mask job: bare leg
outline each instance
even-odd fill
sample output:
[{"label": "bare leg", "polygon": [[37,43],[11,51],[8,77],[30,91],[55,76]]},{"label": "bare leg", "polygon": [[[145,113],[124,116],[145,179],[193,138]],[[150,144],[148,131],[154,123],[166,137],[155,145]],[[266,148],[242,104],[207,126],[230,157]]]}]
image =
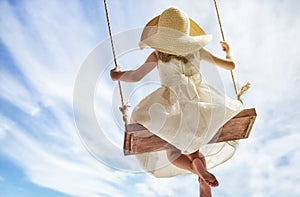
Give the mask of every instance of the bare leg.
[{"label": "bare leg", "polygon": [[214,175],[210,173],[207,171],[205,157],[198,151],[197,151],[193,153],[188,155],[188,156],[192,162],[192,166],[193,170],[195,170],[201,179],[202,179],[209,185],[215,187],[219,185],[219,184],[217,180]]},{"label": "bare leg", "polygon": [[167,150],[167,154],[169,161],[173,164],[178,167],[189,171],[197,175],[197,173],[192,167],[192,160],[191,162],[190,158],[183,154],[181,154],[181,151],[177,149],[173,148],[175,149],[169,149]]},{"label": "bare leg", "polygon": [[200,186],[200,197],[212,197],[211,188],[200,176],[198,179]]},{"label": "bare leg", "polygon": [[[181,151],[175,148],[174,148],[172,149],[167,150],[168,159],[176,166],[183,169],[187,170],[199,176],[200,192],[200,196],[203,197],[210,197],[212,196],[210,186],[207,182],[207,179],[214,182],[214,185],[218,186],[218,183],[213,175],[206,171],[206,164],[205,157],[198,151],[192,154],[188,155],[181,154]],[[203,174],[204,175],[200,175],[200,170]],[[205,179],[203,178],[201,177],[205,177]],[[199,163],[200,160],[200,165]]]},{"label": "bare leg", "polygon": [[[199,175],[198,179],[200,186],[200,197],[212,197],[212,195],[210,185],[208,185]],[[190,155],[187,156],[192,160],[197,157],[200,159],[205,169],[206,170],[207,170],[206,165],[206,161],[204,156],[198,151],[196,151],[196,152]]]}]

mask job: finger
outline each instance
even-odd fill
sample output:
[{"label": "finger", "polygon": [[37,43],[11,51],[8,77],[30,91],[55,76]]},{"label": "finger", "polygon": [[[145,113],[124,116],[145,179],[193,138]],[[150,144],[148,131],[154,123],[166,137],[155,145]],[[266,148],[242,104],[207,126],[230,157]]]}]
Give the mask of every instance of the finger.
[{"label": "finger", "polygon": [[227,43],[221,43],[222,50],[225,51],[229,51],[229,45],[228,47]]},{"label": "finger", "polygon": [[228,42],[226,41],[220,41],[220,43],[228,44]]},{"label": "finger", "polygon": [[222,49],[223,51],[227,51],[228,49],[228,47],[224,45],[222,45]]},{"label": "finger", "polygon": [[227,45],[229,44],[225,41],[220,41],[221,45]]},{"label": "finger", "polygon": [[223,41],[220,42],[221,46],[226,46],[227,43]]},{"label": "finger", "polygon": [[229,47],[229,44],[225,41],[221,41],[221,43],[220,41],[221,45]]}]

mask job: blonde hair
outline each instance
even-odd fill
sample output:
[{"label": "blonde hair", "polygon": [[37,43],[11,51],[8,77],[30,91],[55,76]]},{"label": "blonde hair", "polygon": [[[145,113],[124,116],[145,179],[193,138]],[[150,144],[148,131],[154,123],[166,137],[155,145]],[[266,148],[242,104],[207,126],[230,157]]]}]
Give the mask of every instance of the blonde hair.
[{"label": "blonde hair", "polygon": [[191,54],[184,56],[175,55],[162,52],[158,51],[157,52],[157,58],[163,62],[166,63],[170,61],[171,59],[175,59],[180,61],[184,63],[184,64],[188,63],[191,58],[194,58],[194,56],[195,55]]}]

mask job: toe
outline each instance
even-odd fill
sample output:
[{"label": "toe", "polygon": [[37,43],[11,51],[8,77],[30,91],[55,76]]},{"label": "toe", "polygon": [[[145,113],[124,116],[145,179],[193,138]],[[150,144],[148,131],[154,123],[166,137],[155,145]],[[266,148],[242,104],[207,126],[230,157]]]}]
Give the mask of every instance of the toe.
[{"label": "toe", "polygon": [[215,187],[219,186],[219,185],[218,181],[214,181],[213,186]]},{"label": "toe", "polygon": [[215,181],[211,182],[207,180],[206,182],[209,186],[213,187],[217,187],[219,185],[218,182],[219,181]]}]

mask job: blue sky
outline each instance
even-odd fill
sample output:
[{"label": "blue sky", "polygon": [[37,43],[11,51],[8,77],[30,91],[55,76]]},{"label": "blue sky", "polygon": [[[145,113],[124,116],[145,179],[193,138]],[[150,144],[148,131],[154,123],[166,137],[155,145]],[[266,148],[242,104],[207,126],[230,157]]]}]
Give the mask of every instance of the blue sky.
[{"label": "blue sky", "polygon": [[[49,1],[36,0],[12,1],[0,0],[0,197],[33,196],[160,196],[198,196],[197,178],[191,175],[166,179],[157,179],[142,172],[133,157],[125,158],[121,155],[122,139],[122,124],[117,110],[116,85],[108,76],[112,61],[104,10],[102,1],[57,0]],[[293,0],[260,1],[258,0],[248,1],[231,0],[219,2],[226,39],[231,43],[237,65],[234,71],[239,87],[248,79],[252,84],[251,88],[243,98],[246,107],[256,107],[258,116],[249,139],[241,141],[235,156],[228,162],[212,170],[220,181],[220,187],[213,189],[214,196],[226,197],[231,196],[285,196],[288,192],[291,197],[300,196],[299,183],[300,148],[299,101],[300,95],[299,42],[300,24],[299,1]],[[222,56],[219,44],[220,35],[212,2],[207,0],[196,1],[172,0],[140,0],[113,0],[108,3],[113,31],[115,35],[118,61],[123,69],[131,69],[142,63],[150,50],[141,51],[137,49],[137,42],[140,31],[146,22],[170,6],[179,7],[200,24],[207,33],[213,35],[213,41],[206,47]],[[132,106],[151,89],[157,86],[155,70],[148,78],[149,86],[144,86],[125,84],[125,91],[137,90],[127,98]],[[233,96],[232,85],[227,71],[218,70],[226,94]],[[90,116],[86,116],[86,106],[92,107],[99,127],[104,135],[97,133],[95,128],[88,124]],[[85,92],[80,87],[93,80],[95,84],[94,92]],[[85,93],[92,94],[91,105],[82,103]],[[74,98],[80,100],[79,105],[73,105]],[[85,70],[91,77],[83,75]],[[88,130],[79,131],[82,126]],[[76,90],[83,96],[79,98]]]}]

